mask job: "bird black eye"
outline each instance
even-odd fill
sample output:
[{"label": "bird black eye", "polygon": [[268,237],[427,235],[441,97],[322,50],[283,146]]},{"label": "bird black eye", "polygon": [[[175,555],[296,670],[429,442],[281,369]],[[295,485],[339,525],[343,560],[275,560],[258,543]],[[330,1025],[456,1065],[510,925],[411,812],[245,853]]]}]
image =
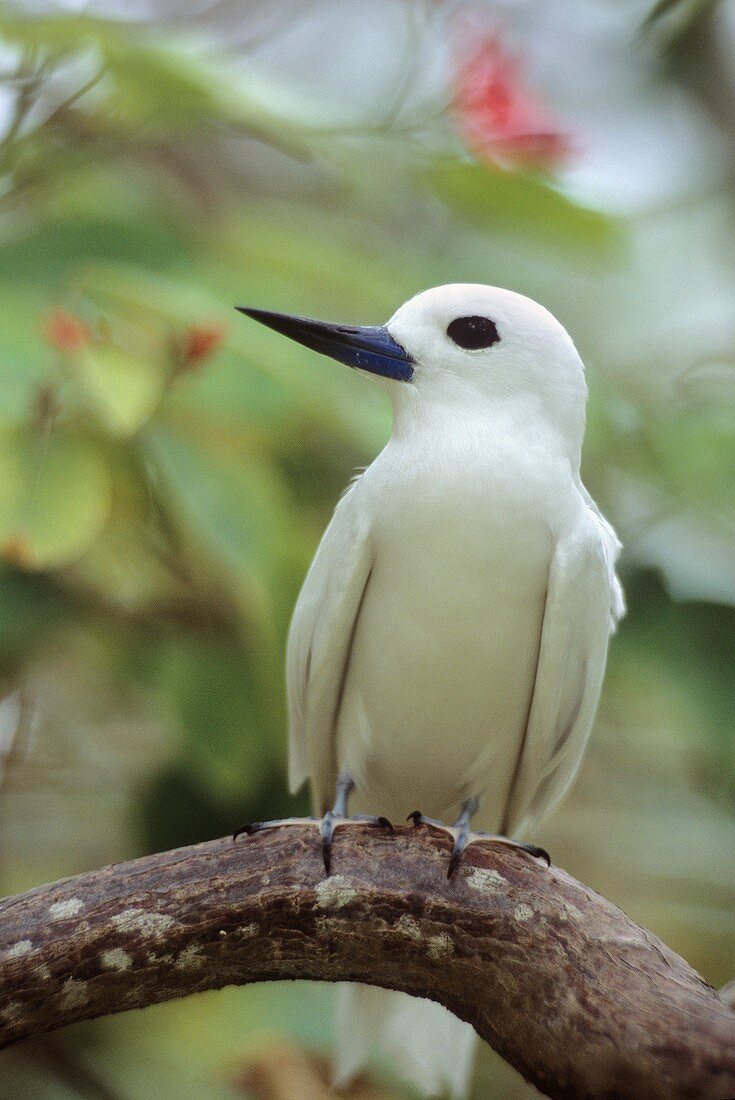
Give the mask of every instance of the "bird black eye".
[{"label": "bird black eye", "polygon": [[488,318],[480,316],[467,316],[458,318],[451,322],[447,329],[447,335],[460,347],[470,350],[475,350],[489,347],[501,340],[495,323]]}]

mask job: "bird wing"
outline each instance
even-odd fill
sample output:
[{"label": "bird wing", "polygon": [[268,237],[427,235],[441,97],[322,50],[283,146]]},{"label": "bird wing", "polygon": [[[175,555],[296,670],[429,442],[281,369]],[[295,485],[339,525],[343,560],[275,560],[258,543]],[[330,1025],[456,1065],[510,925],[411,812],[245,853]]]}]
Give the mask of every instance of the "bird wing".
[{"label": "bird wing", "polygon": [[577,478],[577,487],[587,507],[592,518],[599,528],[601,548],[607,564],[610,581],[610,633],[615,632],[618,622],[626,614],[626,606],[624,592],[615,570],[615,565],[621,551],[622,546],[611,524],[607,521],[594,500],[580,479]]},{"label": "bird wing", "polygon": [[550,567],[535,681],[526,731],[510,793],[502,830],[522,833],[530,828],[562,798],[574,778],[592,725],[604,676],[609,637],[624,610],[622,590],[614,569],[620,546],[612,528],[596,509],[587,505],[584,521],[573,534],[559,540]]},{"label": "bird wing", "polygon": [[367,519],[354,504],[354,484],[339,503],[321,541],[297,601],[289,632],[286,657],[286,673],[289,710],[289,785],[292,792],[297,791],[307,778],[311,778],[313,803],[318,813],[328,804],[337,776],[335,753],[335,730],[355,629],[374,560]]}]

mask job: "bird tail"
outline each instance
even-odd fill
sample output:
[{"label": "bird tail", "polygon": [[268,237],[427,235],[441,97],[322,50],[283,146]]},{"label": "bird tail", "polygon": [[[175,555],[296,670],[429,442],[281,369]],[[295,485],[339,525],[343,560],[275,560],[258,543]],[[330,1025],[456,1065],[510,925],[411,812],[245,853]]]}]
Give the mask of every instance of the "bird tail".
[{"label": "bird tail", "polygon": [[367,1062],[371,1053],[376,1049],[388,1055],[399,1074],[426,1098],[448,1094],[454,1100],[464,1100],[469,1090],[476,1036],[471,1026],[459,1020],[441,1005],[431,1001],[412,997],[404,993],[356,984],[341,984],[338,989],[337,1042],[334,1063],[334,1086],[346,1085]]}]

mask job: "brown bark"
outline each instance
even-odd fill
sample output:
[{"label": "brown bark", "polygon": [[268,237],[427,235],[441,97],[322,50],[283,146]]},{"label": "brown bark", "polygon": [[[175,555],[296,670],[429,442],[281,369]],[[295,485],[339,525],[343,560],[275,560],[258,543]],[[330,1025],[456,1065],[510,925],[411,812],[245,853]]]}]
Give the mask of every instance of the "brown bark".
[{"label": "brown bark", "polygon": [[475,1026],[480,1035],[542,1091],[553,1097],[735,1098],[735,1014],[685,962],[610,903],[560,870],[503,847],[473,845],[452,881],[447,880],[448,839],[432,830],[400,829],[392,836],[357,826],[337,832],[331,878],[324,875],[316,828],[301,825],[274,829],[237,840],[224,839],[118,864],[0,901],[0,1046],[83,1019],[146,1005],[206,989],[273,979],[357,980],[432,997]]}]

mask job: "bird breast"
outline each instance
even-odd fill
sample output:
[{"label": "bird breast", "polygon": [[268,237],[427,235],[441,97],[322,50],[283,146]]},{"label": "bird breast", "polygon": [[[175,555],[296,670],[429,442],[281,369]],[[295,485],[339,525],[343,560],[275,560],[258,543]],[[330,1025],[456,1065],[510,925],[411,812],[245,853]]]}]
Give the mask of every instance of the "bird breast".
[{"label": "bird breast", "polygon": [[499,469],[491,463],[464,465],[445,461],[434,468],[386,462],[382,455],[356,488],[370,514],[374,563],[357,620],[338,724],[338,762],[353,775],[374,812],[404,814],[416,803],[426,814],[447,815],[465,797],[481,796],[480,825],[491,830],[499,825],[525,729],[535,676],[550,560],[554,548],[552,490],[536,475],[525,477],[522,469]]}]

